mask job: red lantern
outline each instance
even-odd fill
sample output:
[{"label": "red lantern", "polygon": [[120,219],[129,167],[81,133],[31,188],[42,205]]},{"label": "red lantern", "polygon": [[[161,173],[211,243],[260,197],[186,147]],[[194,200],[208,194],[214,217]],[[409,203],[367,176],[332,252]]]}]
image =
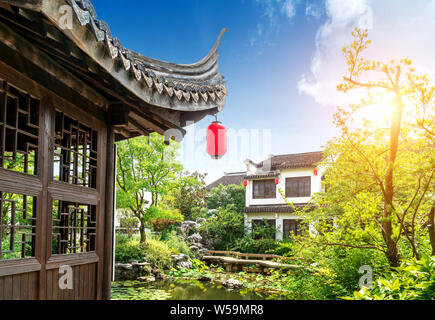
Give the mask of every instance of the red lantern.
[{"label": "red lantern", "polygon": [[317,176],[318,172],[317,168],[314,168],[313,173],[313,174]]},{"label": "red lantern", "polygon": [[275,178],[275,184],[278,185],[279,183],[279,178]]},{"label": "red lantern", "polygon": [[247,187],[248,181],[246,180],[244,180],[244,186]]},{"label": "red lantern", "polygon": [[226,129],[224,125],[219,121],[215,121],[210,124],[207,130],[207,153],[214,159],[220,159],[226,154],[227,150],[227,142]]}]

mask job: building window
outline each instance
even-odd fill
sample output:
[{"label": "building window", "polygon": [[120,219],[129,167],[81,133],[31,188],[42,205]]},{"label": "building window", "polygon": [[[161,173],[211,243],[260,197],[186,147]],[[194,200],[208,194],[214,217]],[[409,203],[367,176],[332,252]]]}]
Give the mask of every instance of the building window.
[{"label": "building window", "polygon": [[309,177],[298,177],[294,178],[287,178],[286,181],[286,197],[288,198],[305,197],[310,197],[311,195],[311,178]]},{"label": "building window", "polygon": [[0,191],[0,260],[5,260],[27,258],[35,256],[36,231],[36,197],[22,195]]},{"label": "building window", "polygon": [[275,239],[276,237],[276,220],[274,219],[252,219],[251,221],[252,229],[252,233],[255,239],[260,239],[261,237],[265,237]]},{"label": "building window", "polygon": [[84,204],[54,200],[53,204],[52,221],[52,254],[69,254],[95,251],[96,231],[96,206]]},{"label": "building window", "polygon": [[17,89],[5,81],[0,80],[0,168],[16,171],[33,175],[37,175],[38,134],[39,136],[39,101],[23,91]]},{"label": "building window", "polygon": [[253,181],[253,198],[256,199],[272,198],[276,198],[276,187],[275,180],[273,179],[270,179],[266,180],[259,180]]},{"label": "building window", "polygon": [[305,231],[307,228],[306,224],[305,224],[301,221],[297,219],[284,219],[283,222],[283,232],[284,238],[285,238],[289,237],[292,233],[292,235],[301,235],[303,231]]},{"label": "building window", "polygon": [[86,187],[96,188],[97,176],[97,169],[98,155],[97,151],[98,133],[78,121],[66,116],[63,112],[56,111],[55,143],[54,162],[54,171],[56,180]]}]

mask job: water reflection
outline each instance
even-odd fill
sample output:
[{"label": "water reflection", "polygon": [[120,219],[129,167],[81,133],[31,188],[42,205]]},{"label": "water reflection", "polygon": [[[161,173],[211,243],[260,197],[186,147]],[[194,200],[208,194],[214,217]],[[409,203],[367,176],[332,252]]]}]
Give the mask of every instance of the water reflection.
[{"label": "water reflection", "polygon": [[222,285],[211,282],[203,282],[196,280],[180,280],[165,280],[152,283],[146,283],[134,281],[130,281],[113,283],[112,290],[112,299],[117,300],[265,300],[267,297],[251,290],[230,290],[223,287]]}]

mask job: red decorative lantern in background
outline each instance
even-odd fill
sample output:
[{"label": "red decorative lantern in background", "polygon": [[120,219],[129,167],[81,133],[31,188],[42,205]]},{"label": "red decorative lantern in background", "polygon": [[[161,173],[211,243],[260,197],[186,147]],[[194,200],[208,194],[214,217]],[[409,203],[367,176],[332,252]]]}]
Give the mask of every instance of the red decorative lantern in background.
[{"label": "red decorative lantern in background", "polygon": [[313,174],[317,176],[318,175],[318,171],[316,167],[315,169],[314,167]]},{"label": "red decorative lantern in background", "polygon": [[275,178],[275,184],[278,185],[279,183],[279,178]]},{"label": "red decorative lantern in background", "polygon": [[210,124],[207,130],[207,152],[211,157],[213,159],[220,159],[226,154],[227,150],[227,141],[226,128],[221,122],[216,120]]},{"label": "red decorative lantern in background", "polygon": [[246,180],[244,180],[244,186],[247,187],[248,181]]}]

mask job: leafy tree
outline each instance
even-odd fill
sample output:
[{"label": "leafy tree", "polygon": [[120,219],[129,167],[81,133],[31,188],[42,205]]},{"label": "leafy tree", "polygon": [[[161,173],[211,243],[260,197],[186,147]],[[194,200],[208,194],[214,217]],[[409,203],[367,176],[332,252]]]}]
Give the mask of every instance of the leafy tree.
[{"label": "leafy tree", "polygon": [[209,193],[207,200],[209,209],[225,208],[229,205],[235,205],[235,209],[239,212],[243,212],[245,206],[246,198],[245,189],[243,185],[231,185],[223,186],[222,184],[217,187],[212,189]]},{"label": "leafy tree", "polygon": [[206,205],[205,199],[206,199],[207,192],[205,180],[206,174],[202,174],[197,172],[191,174],[188,172],[184,172],[180,177],[176,184],[173,192],[172,192],[170,200],[168,201],[170,206],[177,209],[184,215],[185,219],[189,220],[192,219],[193,209],[196,208],[204,208]]},{"label": "leafy tree", "polygon": [[150,224],[153,228],[153,230],[163,232],[173,225],[179,223],[183,221],[183,217],[177,209],[170,209],[161,207],[151,206],[146,209],[146,214],[144,218],[148,224]]},{"label": "leafy tree", "polygon": [[[419,258],[421,250],[426,250],[427,236],[425,228],[429,231],[431,215],[433,220],[433,205],[435,162],[435,154],[433,150],[433,139],[427,139],[431,131],[428,116],[433,118],[433,105],[427,105],[421,96],[433,95],[434,90],[426,76],[419,76],[411,66],[411,60],[403,59],[397,63],[393,61],[385,64],[363,58],[362,54],[370,43],[367,32],[356,29],[352,34],[355,40],[351,45],[342,49],[350,72],[337,89],[346,92],[357,89],[364,89],[366,93],[359,103],[352,104],[347,108],[339,108],[334,121],[342,132],[341,136],[329,142],[324,151],[325,159],[321,165],[325,168],[325,181],[326,193],[317,195],[315,201],[318,208],[310,215],[313,220],[325,222],[333,218],[335,229],[327,233],[326,224],[317,239],[324,244],[348,247],[379,250],[385,254],[391,266],[400,266],[401,255],[408,247],[414,257]],[[352,121],[356,112],[376,103],[381,96],[393,96],[393,111],[386,127],[375,126],[367,120],[360,127],[356,129]],[[414,117],[405,117],[409,112]],[[421,118],[423,112],[426,116]]]},{"label": "leafy tree", "polygon": [[174,142],[166,145],[162,136],[156,133],[152,133],[149,137],[139,137],[123,141],[118,143],[117,166],[117,183],[118,187],[117,200],[117,206],[120,208],[131,210],[140,223],[139,227],[141,236],[141,242],[145,242],[146,238],[145,231],[146,221],[147,223],[146,215],[147,193],[151,193],[151,206],[158,206],[161,198],[172,190],[177,179],[177,174],[181,172],[183,166],[176,159],[177,154],[176,150],[180,146]]},{"label": "leafy tree", "polygon": [[243,214],[237,211],[234,206],[228,206],[225,208],[219,208],[214,212],[214,216],[208,219],[205,223],[201,225],[201,233],[206,234],[207,238],[213,241],[215,249],[221,250],[229,249],[233,247],[237,240],[244,236],[244,218]]}]

